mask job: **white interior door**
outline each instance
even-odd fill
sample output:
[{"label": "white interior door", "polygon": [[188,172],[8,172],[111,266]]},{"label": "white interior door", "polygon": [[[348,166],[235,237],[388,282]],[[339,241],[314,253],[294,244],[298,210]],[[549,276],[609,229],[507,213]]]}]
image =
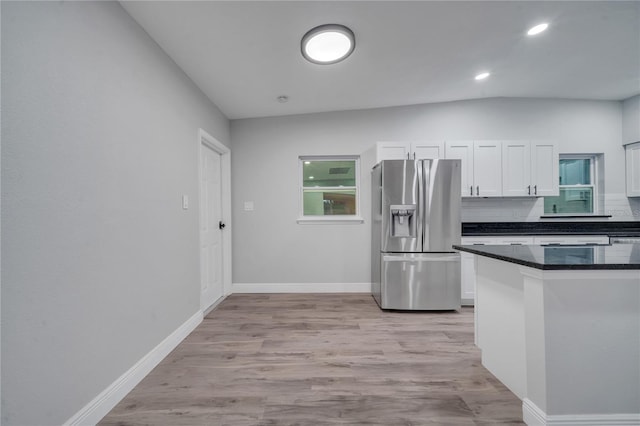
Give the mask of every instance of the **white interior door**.
[{"label": "white interior door", "polygon": [[221,154],[205,145],[201,145],[201,186],[200,203],[201,217],[200,221],[201,231],[201,309],[205,310],[224,295],[223,271],[223,236],[220,224],[224,222],[222,216],[222,179]]}]

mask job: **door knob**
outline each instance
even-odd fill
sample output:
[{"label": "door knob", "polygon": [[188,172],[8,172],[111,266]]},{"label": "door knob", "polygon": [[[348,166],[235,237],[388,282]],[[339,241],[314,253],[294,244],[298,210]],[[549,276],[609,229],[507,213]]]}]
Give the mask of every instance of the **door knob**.
[{"label": "door knob", "polygon": [[224,222],[220,221],[219,222],[219,229],[221,230],[225,228],[226,224]]}]

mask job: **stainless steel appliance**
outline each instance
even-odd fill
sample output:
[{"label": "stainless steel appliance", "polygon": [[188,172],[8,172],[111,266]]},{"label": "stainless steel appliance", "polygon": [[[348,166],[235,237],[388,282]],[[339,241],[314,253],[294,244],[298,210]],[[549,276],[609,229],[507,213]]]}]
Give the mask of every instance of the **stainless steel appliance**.
[{"label": "stainless steel appliance", "polygon": [[459,310],[461,301],[460,268],[460,255],[452,249],[452,244],[460,244],[461,232],[460,208],[461,200],[461,160],[383,160],[372,169],[372,295],[382,309],[412,310]]}]

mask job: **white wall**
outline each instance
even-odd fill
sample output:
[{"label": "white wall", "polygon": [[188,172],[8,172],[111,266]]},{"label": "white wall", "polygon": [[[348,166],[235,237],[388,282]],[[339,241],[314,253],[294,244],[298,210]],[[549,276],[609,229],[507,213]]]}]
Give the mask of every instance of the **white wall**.
[{"label": "white wall", "polygon": [[623,134],[622,143],[626,144],[640,141],[640,95],[627,99],[623,103],[623,114],[622,118]]},{"label": "white wall", "polygon": [[[229,122],[116,2],[2,2],[2,413],[2,425],[51,425],[66,421],[199,310],[197,135],[200,127],[229,145]],[[182,193],[193,199],[190,210],[181,210]]]},{"label": "white wall", "polygon": [[[361,198],[365,223],[349,225],[300,225],[296,223],[298,212],[298,155],[316,155],[361,154],[377,141],[445,139],[558,139],[562,153],[604,153],[607,195],[605,213],[613,213],[616,220],[640,220],[640,202],[632,205],[624,195],[624,152],[621,142],[621,102],[530,99],[488,99],[413,106],[231,121],[231,128],[234,150],[232,170],[234,190],[233,210],[234,236],[233,278],[235,283],[363,283],[370,282],[369,261],[370,223],[369,218],[369,172],[363,166]],[[509,200],[470,200],[463,203],[463,221],[514,221],[537,220],[542,213],[542,201]],[[243,201],[255,201],[255,211],[243,211]]]}]

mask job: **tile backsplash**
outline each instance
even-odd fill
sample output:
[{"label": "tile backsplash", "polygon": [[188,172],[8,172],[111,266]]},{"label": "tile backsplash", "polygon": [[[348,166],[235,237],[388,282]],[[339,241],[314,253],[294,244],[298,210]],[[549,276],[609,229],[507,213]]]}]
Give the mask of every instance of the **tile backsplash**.
[{"label": "tile backsplash", "polygon": [[[539,219],[544,213],[544,198],[462,198],[462,222],[531,222],[543,220],[555,220],[553,219]],[[601,220],[618,221],[629,221],[640,220],[640,198],[627,198],[625,194],[607,194],[604,199],[605,208],[603,214],[613,216],[610,218]]]},{"label": "tile backsplash", "polygon": [[622,221],[627,221],[640,220],[640,197],[633,197],[629,198],[622,194],[612,194],[608,195],[605,195],[605,214],[612,215],[611,220]]}]

